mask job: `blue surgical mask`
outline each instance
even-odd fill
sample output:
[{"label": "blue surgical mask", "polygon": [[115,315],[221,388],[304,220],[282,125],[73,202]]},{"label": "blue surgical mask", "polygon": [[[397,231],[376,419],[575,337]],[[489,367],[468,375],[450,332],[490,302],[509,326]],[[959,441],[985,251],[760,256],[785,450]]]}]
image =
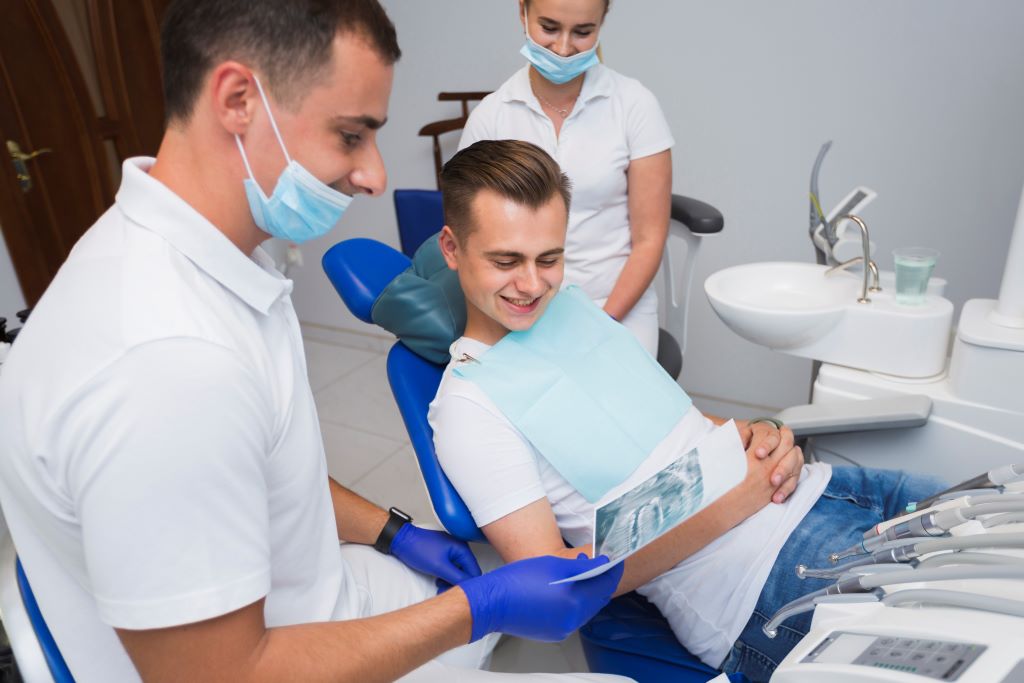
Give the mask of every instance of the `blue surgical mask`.
[{"label": "blue surgical mask", "polygon": [[245,191],[253,218],[257,226],[274,237],[296,243],[301,243],[324,235],[329,232],[340,219],[353,198],[330,187],[312,175],[300,164],[289,156],[260,82],[254,75],[254,79],[276,137],[288,163],[279,176],[272,195],[268,198],[255,180],[240,138],[236,134],[235,139],[241,153],[249,178],[244,180]]},{"label": "blue surgical mask", "polygon": [[[597,44],[589,50],[567,57],[561,56],[548,49],[541,46],[532,39],[527,29],[526,42],[520,52],[546,80],[556,84],[562,84],[572,80],[598,63]],[[524,12],[524,19],[528,28],[528,19]]]}]

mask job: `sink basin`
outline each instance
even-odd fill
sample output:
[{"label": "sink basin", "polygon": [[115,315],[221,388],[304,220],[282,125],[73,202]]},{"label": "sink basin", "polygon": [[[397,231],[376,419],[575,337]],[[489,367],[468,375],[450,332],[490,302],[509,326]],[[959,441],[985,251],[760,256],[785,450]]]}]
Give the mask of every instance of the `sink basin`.
[{"label": "sink basin", "polygon": [[944,370],[953,310],[952,302],[932,293],[937,290],[930,285],[924,304],[917,306],[899,305],[890,290],[868,293],[870,303],[859,303],[863,275],[841,271],[825,276],[828,266],[798,262],[762,262],[735,266],[714,273],[705,281],[705,291],[716,313],[730,329],[749,341],[789,354],[897,376],[916,378],[933,376]]},{"label": "sink basin", "polygon": [[794,262],[763,262],[730,267],[715,273],[705,281],[705,290],[716,313],[732,330],[749,341],[774,349],[783,350],[811,343],[833,328],[843,316],[845,308],[860,296],[861,278],[844,271],[825,276],[827,266]]}]

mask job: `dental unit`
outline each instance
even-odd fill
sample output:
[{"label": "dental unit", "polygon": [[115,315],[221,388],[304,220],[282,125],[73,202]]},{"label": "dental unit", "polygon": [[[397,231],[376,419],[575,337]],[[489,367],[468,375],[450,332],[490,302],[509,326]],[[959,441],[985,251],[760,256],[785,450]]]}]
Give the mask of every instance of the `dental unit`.
[{"label": "dental unit", "polygon": [[[923,678],[952,681],[1013,683],[1024,673],[1024,512],[1024,487],[1020,486],[1024,465],[1013,465],[975,477],[937,496],[932,507],[921,505],[909,513],[887,521],[866,532],[863,544],[833,555],[837,560],[856,553],[857,558],[834,567],[813,569],[799,564],[795,571],[801,579],[827,579],[835,582],[789,603],[772,615],[762,629],[772,639],[788,618],[814,609],[812,630],[781,663],[771,680],[776,683],[829,680],[844,683],[879,681],[919,681]],[[987,482],[992,487],[979,493],[948,498],[949,492]]]}]

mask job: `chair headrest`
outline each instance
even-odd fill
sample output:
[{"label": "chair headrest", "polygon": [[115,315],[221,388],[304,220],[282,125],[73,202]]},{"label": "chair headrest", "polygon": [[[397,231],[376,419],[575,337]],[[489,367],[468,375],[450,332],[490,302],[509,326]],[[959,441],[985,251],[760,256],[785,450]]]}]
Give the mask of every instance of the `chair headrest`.
[{"label": "chair headrest", "polygon": [[447,364],[450,358],[449,347],[464,332],[467,314],[464,297],[456,273],[449,269],[441,253],[437,234],[423,242],[416,252],[409,267],[394,278],[379,295],[372,309],[372,321],[396,335],[407,347],[418,355],[436,364]]},{"label": "chair headrest", "polygon": [[412,351],[435,364],[446,364],[449,360],[449,346],[464,332],[466,321],[466,306],[456,273],[448,269],[440,250],[437,234],[424,241],[411,260],[385,244],[365,238],[346,240],[332,247],[323,258],[324,270],[350,310],[361,320],[376,324],[394,334]]}]

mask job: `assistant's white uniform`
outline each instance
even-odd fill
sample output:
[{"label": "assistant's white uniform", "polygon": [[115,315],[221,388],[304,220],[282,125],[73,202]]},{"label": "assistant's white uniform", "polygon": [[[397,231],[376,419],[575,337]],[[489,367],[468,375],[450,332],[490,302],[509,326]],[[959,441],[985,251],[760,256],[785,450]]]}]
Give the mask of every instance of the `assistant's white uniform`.
[{"label": "assistant's white uniform", "polygon": [[[0,463],[0,500],[16,546],[47,623],[77,681],[134,681],[139,677],[113,629],[150,629],[175,626],[219,616],[265,598],[264,617],[268,626],[348,619],[396,609],[436,594],[433,580],[363,546],[339,545],[318,420],[307,375],[299,328],[289,296],[292,288],[260,248],[249,258],[182,199],[148,174],[152,159],[126,161],[116,203],[80,240],[36,308],[5,363],[0,381],[0,428],[4,448]],[[410,675],[410,680],[473,680],[484,673],[456,671],[437,660]],[[450,662],[475,667],[486,659],[489,640],[448,653]]]},{"label": "assistant's white uniform", "polygon": [[[440,463],[481,528],[545,496],[550,502],[561,534],[573,547],[592,543],[595,506],[576,491],[523,436],[476,384],[451,373],[465,354],[480,360],[490,347],[465,336],[452,344],[451,358],[428,414]],[[660,608],[682,645],[712,667],[718,667],[748,621],[781,547],[826,487],[832,470],[828,464],[816,464],[803,467],[799,486],[784,504],[767,506],[667,572],[636,590]],[[715,426],[693,406],[623,484],[635,486],[681,457]]]},{"label": "assistant's white uniform", "polygon": [[[534,95],[529,82],[529,65],[518,71],[496,91],[485,98],[471,113],[460,141],[460,150],[481,139],[514,139],[532,142],[551,154],[572,182],[573,188],[566,243],[564,285],[577,284],[599,305],[605,304],[631,251],[631,242],[626,171],[631,161],[670,149],[675,142],[655,96],[640,83],[599,64],[586,71],[582,88],[573,110],[556,137],[554,127]],[[656,295],[653,282],[623,322],[652,354],[656,356],[658,335]]]}]

